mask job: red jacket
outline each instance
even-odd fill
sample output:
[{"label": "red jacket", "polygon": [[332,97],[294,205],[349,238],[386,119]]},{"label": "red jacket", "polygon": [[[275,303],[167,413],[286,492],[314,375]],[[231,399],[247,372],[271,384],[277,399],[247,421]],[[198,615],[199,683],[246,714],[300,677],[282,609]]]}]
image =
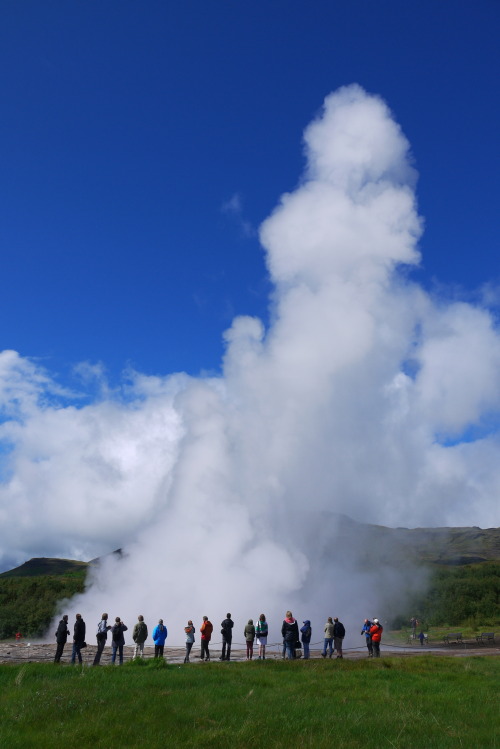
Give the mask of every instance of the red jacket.
[{"label": "red jacket", "polygon": [[378,624],[373,624],[370,629],[369,631],[371,638],[373,642],[380,642],[383,630],[383,629],[382,625]]},{"label": "red jacket", "polygon": [[200,629],[201,635],[201,639],[208,641],[210,641],[212,632],[213,631],[213,627],[212,623],[208,620],[203,622],[201,627]]}]

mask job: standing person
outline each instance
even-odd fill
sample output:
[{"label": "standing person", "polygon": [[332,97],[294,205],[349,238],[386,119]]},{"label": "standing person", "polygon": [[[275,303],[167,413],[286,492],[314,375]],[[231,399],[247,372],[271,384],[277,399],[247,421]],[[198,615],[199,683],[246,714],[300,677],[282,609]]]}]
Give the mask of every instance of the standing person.
[{"label": "standing person", "polygon": [[231,618],[231,614],[227,612],[226,617],[221,623],[222,647],[222,651],[221,655],[220,660],[230,660],[230,656],[232,639],[232,631],[234,624]]},{"label": "standing person", "polygon": [[190,658],[189,658],[192,647],[195,641],[195,628],[193,624],[192,620],[188,620],[187,626],[184,629],[186,636],[186,651],[184,661],[184,663],[190,663]]},{"label": "standing person", "polygon": [[300,630],[301,634],[301,638],[303,646],[304,655],[304,659],[310,659],[310,651],[309,646],[312,632],[310,620],[304,620],[303,625]]},{"label": "standing person", "polygon": [[378,619],[374,617],[373,623],[370,629],[370,633],[373,645],[374,657],[380,657],[380,645],[383,628]]},{"label": "standing person", "polygon": [[256,628],[256,633],[257,641],[259,645],[259,659],[265,659],[265,655],[268,635],[268,626],[265,615],[261,614],[257,623]]},{"label": "standing person", "polygon": [[418,623],[418,621],[416,617],[412,617],[410,620],[410,624],[412,633],[412,639],[416,639],[416,630]]},{"label": "standing person", "polygon": [[135,643],[134,652],[134,658],[136,658],[138,654],[143,658],[144,656],[144,644],[148,636],[148,628],[144,620],[143,615],[138,615],[138,622],[135,624],[133,632],[133,639]]},{"label": "standing person", "polygon": [[71,663],[75,664],[76,655],[80,664],[82,663],[81,649],[85,642],[86,626],[81,614],[77,613],[76,616],[76,620],[74,626],[73,648],[72,652]]},{"label": "standing person", "polygon": [[163,657],[165,641],[166,641],[168,634],[167,627],[163,624],[163,619],[159,619],[158,624],[154,629],[152,635],[153,640],[155,647],[155,651],[154,658]]},{"label": "standing person", "polygon": [[246,643],[246,651],[247,655],[245,659],[250,660],[253,658],[253,645],[255,637],[255,627],[253,623],[253,619],[249,619],[247,624],[244,630],[244,635]]},{"label": "standing person", "polygon": [[112,637],[112,657],[111,661],[113,665],[116,660],[117,650],[119,655],[119,665],[123,665],[123,648],[125,644],[124,636],[124,632],[128,630],[128,627],[121,621],[120,617],[115,617],[115,624],[111,627]]},{"label": "standing person", "polygon": [[200,659],[202,660],[209,661],[210,659],[209,645],[211,637],[213,630],[213,625],[209,620],[207,616],[203,616],[203,620],[202,624],[200,628],[201,636],[201,652]]},{"label": "standing person", "polygon": [[57,630],[55,634],[57,646],[54,661],[55,663],[59,663],[61,657],[63,653],[64,647],[67,641],[67,638],[70,634],[68,627],[68,615],[64,615],[59,623]]},{"label": "standing person", "polygon": [[108,623],[108,614],[103,612],[101,620],[98,624],[96,633],[97,645],[97,649],[93,663],[93,667],[99,665],[103,650],[105,646],[107,639],[107,632],[112,628]]},{"label": "standing person", "polygon": [[423,630],[421,630],[418,636],[418,638],[420,642],[421,647],[424,645],[425,637]]},{"label": "standing person", "polygon": [[372,625],[372,623],[369,619],[365,619],[361,632],[361,635],[365,635],[366,640],[366,644],[368,651],[368,657],[373,657],[373,646],[371,637],[370,633],[370,629]]},{"label": "standing person", "polygon": [[339,621],[338,617],[334,617],[334,629],[333,633],[334,641],[334,647],[338,654],[336,658],[343,658],[342,645],[343,640],[345,636],[345,629],[343,624]]},{"label": "standing person", "polygon": [[288,659],[295,659],[295,651],[297,643],[299,639],[299,633],[297,621],[294,618],[291,611],[287,611],[282,624],[282,635],[284,639],[284,643]]},{"label": "standing person", "polygon": [[328,619],[325,625],[324,630],[325,637],[324,638],[324,645],[322,653],[322,657],[325,658],[327,654],[327,648],[329,651],[329,657],[332,658],[333,648],[334,626],[332,617],[328,617]]}]

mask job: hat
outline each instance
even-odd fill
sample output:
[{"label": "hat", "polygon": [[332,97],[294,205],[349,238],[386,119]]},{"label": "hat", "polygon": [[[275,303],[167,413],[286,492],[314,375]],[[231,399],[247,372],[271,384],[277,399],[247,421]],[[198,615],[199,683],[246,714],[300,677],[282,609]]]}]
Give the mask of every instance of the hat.
[{"label": "hat", "polygon": [[375,624],[379,624],[379,620],[376,618],[374,618],[373,621]]}]

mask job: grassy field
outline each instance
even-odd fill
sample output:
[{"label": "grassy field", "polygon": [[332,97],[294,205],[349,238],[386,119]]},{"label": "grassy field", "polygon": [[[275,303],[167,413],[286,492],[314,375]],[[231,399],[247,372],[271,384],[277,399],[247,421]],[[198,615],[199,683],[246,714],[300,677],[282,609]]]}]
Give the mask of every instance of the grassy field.
[{"label": "grassy field", "polygon": [[181,665],[165,665],[156,661],[132,662],[121,667],[86,668],[33,663],[22,666],[0,666],[0,747],[33,747],[129,747],[289,747],[412,747],[420,749],[455,747],[500,747],[500,704],[499,693],[500,659],[493,657],[439,658],[423,656],[418,658],[347,661],[220,663]]}]

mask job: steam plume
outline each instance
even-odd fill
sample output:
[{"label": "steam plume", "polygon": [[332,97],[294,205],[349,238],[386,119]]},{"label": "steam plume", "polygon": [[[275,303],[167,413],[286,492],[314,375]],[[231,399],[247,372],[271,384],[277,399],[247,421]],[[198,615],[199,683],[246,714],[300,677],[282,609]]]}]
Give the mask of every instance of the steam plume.
[{"label": "steam plume", "polygon": [[151,622],[162,616],[180,642],[184,620],[208,614],[216,623],[230,610],[242,621],[265,610],[272,622],[271,637],[286,608],[318,620],[352,606],[353,592],[361,597],[355,617],[371,615],[379,600],[377,588],[358,577],[342,582],[338,569],[326,568],[318,546],[334,543],[337,512],[359,520],[392,525],[496,525],[500,475],[496,426],[499,409],[500,340],[494,319],[485,307],[434,299],[411,280],[408,270],[419,263],[418,241],[422,226],[415,204],[415,176],[408,143],[384,102],[353,85],[326,97],[322,114],[305,129],[306,169],[299,187],[282,198],[259,232],[274,290],[269,330],[256,318],[237,317],[225,335],[226,349],[221,377],[195,379],[181,374],[157,379],[132,372],[124,386],[125,398],[113,393],[80,408],[71,393],[62,393],[44,370],[10,350],[0,355],[0,385],[6,420],[0,426],[4,449],[0,523],[5,559],[43,554],[87,558],[124,545],[126,558],[102,563],[87,594],[75,604],[92,622],[104,609],[132,624],[140,612]]}]

